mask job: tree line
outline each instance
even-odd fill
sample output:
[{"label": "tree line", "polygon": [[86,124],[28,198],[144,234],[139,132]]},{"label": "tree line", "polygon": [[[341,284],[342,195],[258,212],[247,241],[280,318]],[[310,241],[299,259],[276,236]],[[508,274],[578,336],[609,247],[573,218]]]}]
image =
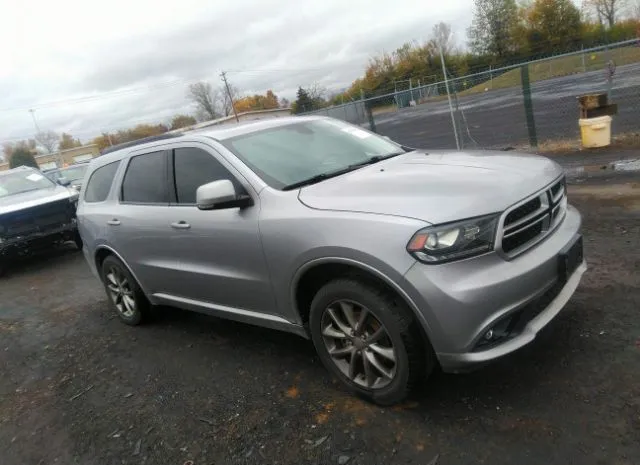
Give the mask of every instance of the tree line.
[{"label": "tree line", "polygon": [[525,0],[521,3],[511,0],[475,0],[472,23],[467,31],[468,47],[464,48],[456,45],[449,25],[441,22],[435,26],[429,39],[424,43],[408,42],[391,53],[383,53],[371,58],[362,76],[354,81],[347,90],[333,96],[329,102],[334,105],[360,99],[362,95],[369,97],[394,92],[398,83],[406,81],[404,88],[408,88],[408,80],[412,81],[413,86],[443,81],[440,53],[444,55],[448,74],[457,77],[553,55],[640,37],[640,1],[635,5],[629,5],[630,0],[586,0],[580,9],[570,0]]}]

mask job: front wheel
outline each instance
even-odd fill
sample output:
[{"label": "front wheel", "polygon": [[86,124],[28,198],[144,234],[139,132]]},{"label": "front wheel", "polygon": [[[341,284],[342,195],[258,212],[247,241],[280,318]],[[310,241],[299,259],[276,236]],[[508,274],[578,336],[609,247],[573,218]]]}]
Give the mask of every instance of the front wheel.
[{"label": "front wheel", "polygon": [[133,276],[122,262],[114,256],[107,256],[103,262],[101,269],[104,286],[111,303],[121,321],[129,325],[137,325],[145,321],[149,316],[151,306],[139,285]]},{"label": "front wheel", "polygon": [[404,302],[368,282],[350,278],[345,278],[328,283],[318,291],[311,304],[310,331],[316,349],[324,365],[355,393],[380,405],[390,405],[403,400],[421,377],[431,370],[434,364],[425,360],[425,354],[419,330],[411,312]]}]

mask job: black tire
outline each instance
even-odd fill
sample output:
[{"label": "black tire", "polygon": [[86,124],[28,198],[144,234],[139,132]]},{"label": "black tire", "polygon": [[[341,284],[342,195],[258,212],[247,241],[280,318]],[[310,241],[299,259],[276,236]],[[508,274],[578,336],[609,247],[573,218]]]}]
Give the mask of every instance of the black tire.
[{"label": "black tire", "polygon": [[83,247],[83,242],[81,237],[78,231],[75,231],[73,238],[73,240],[77,248],[81,251],[82,251]]},{"label": "black tire", "polygon": [[[110,304],[122,322],[132,326],[137,325],[149,320],[151,312],[151,305],[137,282],[127,268],[117,257],[110,255],[102,261],[101,272],[102,279]],[[132,299],[135,305],[131,307],[124,303],[122,295],[118,306],[117,299],[109,286],[112,282],[108,277],[116,272],[116,282],[120,283],[120,276],[126,280],[126,286],[130,293],[128,296]],[[121,289],[125,287],[121,285]]]},{"label": "black tire", "polygon": [[[410,309],[402,300],[376,285],[357,278],[344,278],[330,282],[320,289],[311,303],[310,316],[310,331],[314,345],[324,365],[353,392],[366,399],[380,405],[391,405],[403,400],[420,380],[425,379],[436,364],[431,352],[423,343],[420,331]],[[387,385],[377,388],[371,388],[357,383],[342,371],[329,353],[322,331],[323,324],[323,316],[330,306],[336,305],[340,301],[346,301],[367,309],[384,328],[395,353],[394,375]],[[363,363],[368,348],[357,348]],[[356,342],[347,342],[350,346]]]}]

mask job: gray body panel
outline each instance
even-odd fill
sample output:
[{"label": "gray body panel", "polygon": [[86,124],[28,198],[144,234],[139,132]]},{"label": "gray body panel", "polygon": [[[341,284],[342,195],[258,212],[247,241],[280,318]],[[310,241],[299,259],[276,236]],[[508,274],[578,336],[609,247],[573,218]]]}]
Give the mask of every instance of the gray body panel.
[{"label": "gray body panel", "polygon": [[[94,272],[96,254],[102,247],[116,252],[136,277],[151,301],[307,335],[295,299],[296,285],[305,272],[322,263],[345,263],[373,274],[397,291],[416,315],[445,369],[454,371],[466,365],[483,362],[512,351],[531,340],[546,317],[550,320],[571,296],[585,268],[584,264],[576,271],[562,293],[518,339],[478,355],[470,350],[481,333],[501,316],[518,309],[548,290],[557,280],[557,254],[580,230],[580,215],[570,207],[560,225],[537,245],[511,260],[496,251],[460,261],[437,265],[422,264],[405,250],[413,234],[424,227],[504,211],[558,179],[563,173],[556,163],[538,156],[486,152],[427,154],[413,151],[301,189],[282,191],[271,188],[218,141],[229,137],[304,119],[300,118],[256,123],[191,134],[111,153],[93,160],[86,178],[98,167],[123,159],[107,201],[94,203],[81,202],[78,212],[80,232],[85,242],[85,255]],[[205,149],[231,172],[253,200],[252,207],[203,211],[194,206],[160,206],[122,205],[118,199],[118,189],[130,155],[179,147],[197,147]],[[189,227],[176,230],[171,224],[184,221]],[[121,222],[116,227],[106,224],[113,217]]]}]

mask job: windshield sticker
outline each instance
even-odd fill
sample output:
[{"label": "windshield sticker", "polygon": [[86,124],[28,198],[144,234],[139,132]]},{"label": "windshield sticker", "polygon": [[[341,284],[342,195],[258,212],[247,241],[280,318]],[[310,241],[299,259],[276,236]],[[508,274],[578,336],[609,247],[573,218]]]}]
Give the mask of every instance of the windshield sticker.
[{"label": "windshield sticker", "polygon": [[35,173],[29,175],[25,178],[31,181],[35,182],[39,181],[43,179],[43,176]]},{"label": "windshield sticker", "polygon": [[361,139],[364,139],[369,137],[372,135],[367,132],[357,128],[348,127],[341,130],[348,133]]}]

